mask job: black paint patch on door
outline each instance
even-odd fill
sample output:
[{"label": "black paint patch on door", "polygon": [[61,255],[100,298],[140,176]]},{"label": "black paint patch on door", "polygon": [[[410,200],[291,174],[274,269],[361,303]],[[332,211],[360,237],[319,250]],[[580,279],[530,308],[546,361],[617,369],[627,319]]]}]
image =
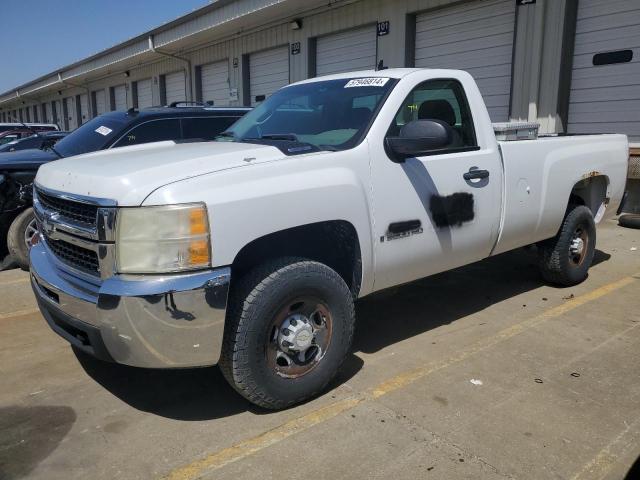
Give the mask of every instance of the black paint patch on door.
[{"label": "black paint patch on door", "polygon": [[474,220],[474,198],[472,194],[464,192],[460,192],[447,196],[432,195],[430,199],[430,204],[429,206],[432,218],[437,227],[441,228],[446,227],[459,227],[468,222]]}]

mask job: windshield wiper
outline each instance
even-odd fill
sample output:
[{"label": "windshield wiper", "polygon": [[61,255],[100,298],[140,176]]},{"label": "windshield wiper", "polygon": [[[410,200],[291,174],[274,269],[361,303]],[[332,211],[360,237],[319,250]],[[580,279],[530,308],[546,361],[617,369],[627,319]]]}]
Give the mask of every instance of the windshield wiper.
[{"label": "windshield wiper", "polygon": [[259,138],[262,139],[273,140],[294,141],[298,142],[298,139],[296,135],[292,133],[286,133],[278,134],[280,133],[276,133],[274,134],[264,134]]},{"label": "windshield wiper", "polygon": [[236,137],[234,133],[230,131],[225,131],[223,132],[222,132],[217,136],[221,137],[230,138],[234,138]]}]

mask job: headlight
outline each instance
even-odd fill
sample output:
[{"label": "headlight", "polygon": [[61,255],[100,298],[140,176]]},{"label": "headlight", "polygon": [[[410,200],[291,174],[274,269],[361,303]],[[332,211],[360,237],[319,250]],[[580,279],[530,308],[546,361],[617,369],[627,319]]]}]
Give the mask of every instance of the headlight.
[{"label": "headlight", "polygon": [[121,273],[165,273],[201,269],[211,266],[210,232],[206,207],[201,204],[178,205],[130,208],[121,208],[118,213],[117,226],[116,255],[117,270]]}]

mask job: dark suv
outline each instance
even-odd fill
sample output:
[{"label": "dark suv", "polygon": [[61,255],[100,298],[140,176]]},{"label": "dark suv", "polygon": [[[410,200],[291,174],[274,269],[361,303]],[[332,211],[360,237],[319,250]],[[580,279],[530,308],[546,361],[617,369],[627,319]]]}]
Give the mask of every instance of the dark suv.
[{"label": "dark suv", "polygon": [[160,141],[173,140],[208,141],[214,138],[250,110],[249,108],[223,108],[203,106],[182,106],[174,104],[168,107],[156,107],[138,111],[134,109],[107,113],[93,119],[79,127],[57,143],[54,147],[44,150],[33,149],[0,154],[0,270],[14,262],[23,268],[28,268],[28,251],[31,239],[35,231],[35,220],[32,209],[32,184],[39,166],[50,161],[100,150]]}]

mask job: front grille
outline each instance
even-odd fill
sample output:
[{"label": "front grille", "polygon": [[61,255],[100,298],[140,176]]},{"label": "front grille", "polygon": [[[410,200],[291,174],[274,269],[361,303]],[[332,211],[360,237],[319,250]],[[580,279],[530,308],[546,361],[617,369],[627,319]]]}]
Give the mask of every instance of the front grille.
[{"label": "front grille", "polygon": [[99,276],[99,261],[96,252],[83,248],[62,240],[54,240],[45,235],[45,241],[52,252],[59,260],[72,267],[89,274]]},{"label": "front grille", "polygon": [[49,210],[60,214],[60,216],[71,220],[83,226],[91,227],[95,227],[97,219],[97,215],[98,207],[96,206],[66,199],[52,196],[45,193],[37,189],[37,197],[42,206]]}]

